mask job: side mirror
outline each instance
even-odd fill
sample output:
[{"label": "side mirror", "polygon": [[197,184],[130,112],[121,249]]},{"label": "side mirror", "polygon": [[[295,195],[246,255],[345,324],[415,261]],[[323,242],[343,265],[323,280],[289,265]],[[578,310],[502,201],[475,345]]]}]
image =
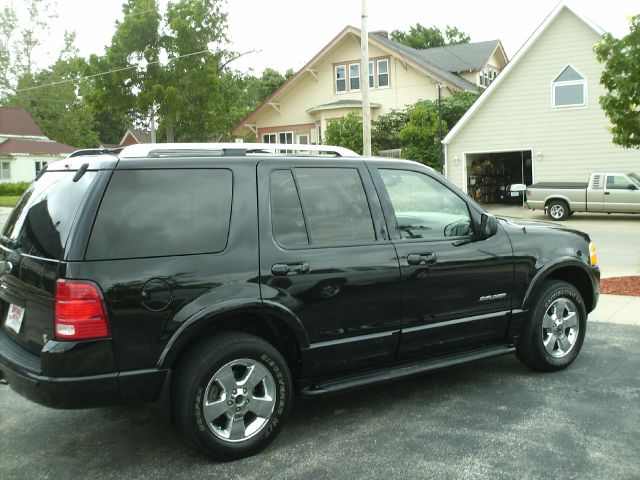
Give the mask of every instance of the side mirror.
[{"label": "side mirror", "polygon": [[483,239],[488,238],[493,236],[497,233],[498,227],[498,223],[497,219],[493,214],[483,213],[481,217],[480,228],[480,235]]}]

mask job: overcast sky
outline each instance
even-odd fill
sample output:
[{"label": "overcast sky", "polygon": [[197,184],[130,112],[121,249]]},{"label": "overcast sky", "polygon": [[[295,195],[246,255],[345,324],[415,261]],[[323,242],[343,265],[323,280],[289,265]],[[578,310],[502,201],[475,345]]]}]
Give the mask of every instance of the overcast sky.
[{"label": "overcast sky", "polygon": [[[259,73],[267,66],[283,72],[288,68],[299,69],[308,61],[346,25],[360,26],[361,0],[227,0],[229,31],[232,48],[239,52],[256,51],[240,58],[233,65],[237,70]],[[556,4],[558,0],[447,0],[439,1],[417,0],[368,0],[369,30],[404,30],[418,22],[426,26],[435,25],[443,30],[446,25],[452,25],[468,33],[473,41],[500,39],[510,59]],[[66,29],[77,31],[77,43],[82,55],[101,53],[113,34],[115,20],[122,17],[120,0],[57,0],[59,18],[54,23],[53,39]],[[620,37],[628,33],[628,16],[640,13],[640,2],[636,0],[569,0],[568,4],[606,30]],[[56,52],[57,45],[51,41],[50,58],[41,58],[42,63],[52,60]],[[10,0],[0,0],[1,7]],[[168,0],[160,0],[162,6]]]}]

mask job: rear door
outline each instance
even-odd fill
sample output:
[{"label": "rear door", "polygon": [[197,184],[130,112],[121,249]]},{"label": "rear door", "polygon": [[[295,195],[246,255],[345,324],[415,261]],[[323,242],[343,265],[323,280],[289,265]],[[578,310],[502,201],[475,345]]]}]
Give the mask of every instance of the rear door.
[{"label": "rear door", "polygon": [[48,171],[29,187],[13,210],[4,227],[0,243],[0,323],[2,332],[35,354],[39,354],[46,340],[53,338],[54,300],[57,276],[62,263],[67,254],[70,235],[77,215],[87,196],[101,192],[110,172],[87,171],[80,177],[75,179],[77,170]]},{"label": "rear door", "polygon": [[260,245],[260,279],[263,301],[277,303],[292,311],[300,320],[306,330],[311,347],[303,352],[304,376],[317,376],[379,365],[395,359],[401,318],[399,266],[395,250],[388,237],[378,199],[369,174],[362,161],[326,160],[315,164],[310,158],[294,164],[291,160],[273,160],[262,161],[258,166]]},{"label": "rear door", "polygon": [[497,341],[505,337],[510,316],[513,287],[513,256],[510,241],[500,226],[496,235],[485,240],[476,240],[471,212],[466,201],[435,176],[410,165],[400,167],[392,163],[387,167],[377,165],[372,171],[399,258],[402,279],[403,313],[401,341],[399,353],[401,357],[424,356]]}]

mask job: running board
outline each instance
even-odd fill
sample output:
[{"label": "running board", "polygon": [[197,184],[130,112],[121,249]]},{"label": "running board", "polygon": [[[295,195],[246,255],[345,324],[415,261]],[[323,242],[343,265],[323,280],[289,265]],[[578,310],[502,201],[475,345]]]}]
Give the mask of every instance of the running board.
[{"label": "running board", "polygon": [[412,363],[399,365],[365,373],[356,374],[334,379],[322,381],[314,385],[304,388],[299,392],[301,396],[311,397],[338,393],[379,383],[389,382],[410,377],[417,374],[458,365],[482,359],[489,358],[511,353],[516,349],[512,346],[502,345],[493,345],[487,347],[483,347],[461,353],[453,354]]}]

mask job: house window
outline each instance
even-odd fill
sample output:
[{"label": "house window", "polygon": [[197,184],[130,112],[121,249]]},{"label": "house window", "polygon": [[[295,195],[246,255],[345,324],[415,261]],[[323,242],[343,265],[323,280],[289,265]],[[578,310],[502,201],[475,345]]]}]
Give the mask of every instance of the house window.
[{"label": "house window", "polygon": [[492,68],[485,68],[480,70],[479,77],[479,85],[484,87],[488,87],[496,78],[498,75],[498,71]]},{"label": "house window", "polygon": [[571,65],[567,65],[559,75],[554,80],[552,86],[552,102],[553,108],[561,108],[586,106],[586,79],[576,70]]},{"label": "house window", "polygon": [[48,162],[42,161],[35,161],[35,171],[36,177],[40,172],[41,170],[45,168],[48,164]]},{"label": "house window", "polygon": [[350,89],[351,91],[360,90],[360,64],[349,64],[349,75]]},{"label": "house window", "polygon": [[279,138],[279,143],[282,144],[293,144],[293,132],[281,132],[278,134]]},{"label": "house window", "polygon": [[336,92],[346,92],[346,66],[341,65],[335,67],[336,88]]},{"label": "house window", "polygon": [[374,88],[374,62],[369,62],[369,88]]},{"label": "house window", "polygon": [[10,162],[0,162],[0,179],[4,180],[7,179],[11,179],[10,164]]},{"label": "house window", "polygon": [[389,68],[388,59],[377,60],[377,67],[378,87],[385,87],[389,86]]},{"label": "house window", "polygon": [[277,143],[277,135],[274,133],[267,133],[262,135],[262,142],[265,143]]}]

